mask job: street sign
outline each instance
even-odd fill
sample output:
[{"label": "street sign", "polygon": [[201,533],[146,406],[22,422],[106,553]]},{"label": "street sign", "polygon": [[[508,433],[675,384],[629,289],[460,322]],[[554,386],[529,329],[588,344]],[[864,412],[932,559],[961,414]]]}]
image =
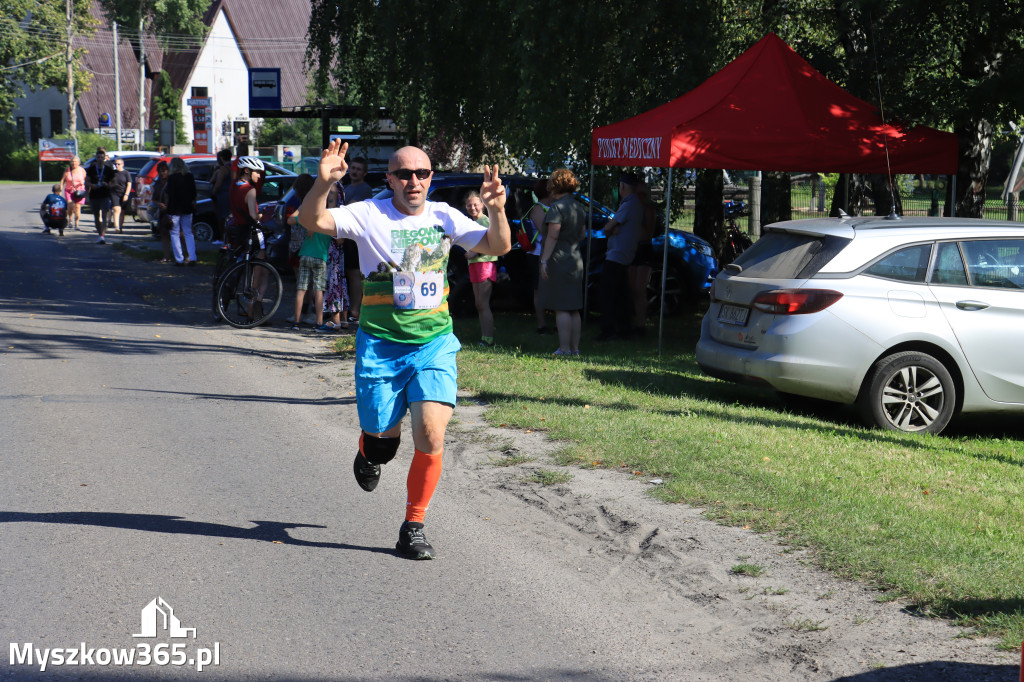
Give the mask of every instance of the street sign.
[{"label": "street sign", "polygon": [[38,140],[39,148],[39,162],[45,161],[70,162],[77,152],[77,144],[75,140],[58,140],[42,138]]},{"label": "street sign", "polygon": [[281,68],[251,68],[249,72],[249,109],[266,109],[281,110]]}]

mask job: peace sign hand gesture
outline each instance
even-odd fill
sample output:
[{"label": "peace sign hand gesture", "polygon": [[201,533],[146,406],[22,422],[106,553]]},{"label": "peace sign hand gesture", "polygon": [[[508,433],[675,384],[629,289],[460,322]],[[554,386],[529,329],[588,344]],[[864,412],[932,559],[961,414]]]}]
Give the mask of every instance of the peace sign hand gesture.
[{"label": "peace sign hand gesture", "polygon": [[324,149],[321,156],[319,167],[319,179],[325,182],[332,183],[340,181],[347,172],[348,165],[344,159],[348,149],[348,142],[342,143],[341,139],[335,139],[330,142],[327,149]]},{"label": "peace sign hand gesture", "polygon": [[488,209],[488,215],[493,216],[497,212],[503,212],[506,200],[506,191],[498,175],[499,171],[499,167],[496,163],[492,168],[485,165],[483,169],[484,180],[481,186],[480,195],[481,199]]}]

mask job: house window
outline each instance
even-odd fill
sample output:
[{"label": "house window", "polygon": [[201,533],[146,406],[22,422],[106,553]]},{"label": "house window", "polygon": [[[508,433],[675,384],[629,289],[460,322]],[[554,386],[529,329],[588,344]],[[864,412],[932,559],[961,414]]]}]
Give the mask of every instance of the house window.
[{"label": "house window", "polygon": [[25,122],[25,118],[22,116],[18,116],[16,119],[16,126],[17,132],[24,139],[26,133]]},{"label": "house window", "polygon": [[36,143],[39,139],[43,137],[42,132],[42,117],[29,117],[30,138],[32,143]]},{"label": "house window", "polygon": [[51,137],[62,133],[64,129],[63,122],[63,111],[60,109],[49,109],[50,121],[50,133]]}]

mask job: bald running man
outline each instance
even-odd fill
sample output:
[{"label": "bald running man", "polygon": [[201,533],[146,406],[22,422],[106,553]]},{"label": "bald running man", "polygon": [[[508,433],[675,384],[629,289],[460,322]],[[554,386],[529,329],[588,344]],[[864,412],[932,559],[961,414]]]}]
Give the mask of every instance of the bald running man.
[{"label": "bald running man", "polygon": [[426,200],[432,176],[431,160],[419,147],[405,147],[395,152],[389,160],[387,180],[394,196],[326,209],[326,199],[332,185],[347,174],[346,145],[335,139],[322,153],[317,179],[299,209],[298,221],[306,229],[353,240],[358,244],[360,270],[366,279],[357,337],[356,392],[359,421],[362,431],[353,465],[356,481],[364,491],[374,491],[380,479],[381,466],[395,458],[400,444],[401,422],[407,412],[411,414],[414,454],[407,478],[407,504],[396,548],[411,559],[433,559],[436,553],[424,534],[424,516],[440,477],[445,433],[456,403],[457,381],[456,352],[462,347],[453,333],[447,302],[448,290],[445,275],[451,245],[482,254],[503,255],[511,249],[511,234],[504,210],[506,195],[496,167],[485,167],[480,195],[491,217],[490,227],[483,227],[449,205]]}]

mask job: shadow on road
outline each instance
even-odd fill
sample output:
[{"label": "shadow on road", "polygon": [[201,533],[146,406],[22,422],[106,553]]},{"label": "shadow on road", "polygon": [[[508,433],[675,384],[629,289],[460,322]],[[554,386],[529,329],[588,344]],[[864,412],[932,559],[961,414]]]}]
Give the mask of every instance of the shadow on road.
[{"label": "shadow on road", "polygon": [[292,538],[286,531],[292,528],[327,528],[322,525],[268,521],[250,521],[255,528],[243,528],[214,523],[187,520],[181,517],[165,515],[100,512],[59,512],[39,513],[0,511],[0,523],[26,522],[31,523],[48,523],[117,528],[150,532],[250,540],[280,544],[328,549],[355,550],[387,554],[397,554],[392,548],[370,547],[339,543],[309,541]]},{"label": "shadow on road", "polygon": [[837,678],[836,682],[929,682],[933,681],[952,682],[984,682],[988,681],[1015,682],[1018,678],[1019,670],[1017,666],[1009,665],[988,665],[958,662],[940,661],[931,661],[919,663],[881,668],[863,673]]},{"label": "shadow on road", "polygon": [[[256,354],[276,361],[314,363],[327,360],[307,351],[269,350],[254,351],[250,348],[215,343],[183,342],[157,338],[149,339],[105,337],[81,334],[72,335],[59,332],[33,332],[7,324],[0,324],[0,342],[6,353],[44,360],[61,359],[73,353],[157,356],[161,355],[187,353],[217,353],[225,355],[249,355]],[[0,316],[5,311],[0,305]],[[37,325],[40,319],[37,315]]]},{"label": "shadow on road", "polygon": [[278,404],[301,405],[314,405],[319,407],[349,405],[354,405],[356,401],[355,397],[333,398],[321,398],[317,397],[303,398],[284,397],[279,395],[237,395],[229,394],[201,393],[186,391],[175,391],[118,387],[110,387],[110,390],[118,390],[160,394],[185,396],[202,400],[250,402],[261,402]]}]

